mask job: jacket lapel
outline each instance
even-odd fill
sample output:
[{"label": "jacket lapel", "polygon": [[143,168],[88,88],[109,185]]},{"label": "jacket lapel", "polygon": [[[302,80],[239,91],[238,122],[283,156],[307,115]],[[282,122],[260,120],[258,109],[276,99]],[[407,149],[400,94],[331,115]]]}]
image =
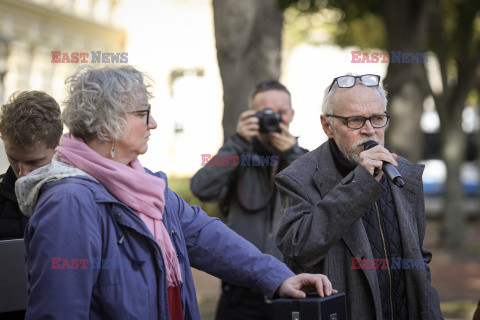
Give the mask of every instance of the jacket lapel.
[{"label": "jacket lapel", "polygon": [[[411,198],[419,195],[423,195],[421,186],[416,185],[417,181],[422,181],[423,166],[408,164],[404,166],[399,165],[399,170],[405,181],[405,187],[402,189],[394,185],[389,181],[390,188],[395,205],[399,226],[401,233],[403,258],[416,260],[423,259],[421,251],[421,246],[418,242],[419,237],[416,222],[414,219],[415,213],[412,211],[422,210],[422,208],[416,208],[411,205]],[[412,311],[417,310],[423,310],[427,300],[425,288],[422,286],[418,287],[419,283],[425,283],[425,271],[418,269],[408,269],[404,271],[405,276],[409,314],[410,317],[417,317],[418,313],[413,314]],[[421,318],[429,316],[422,313]]]},{"label": "jacket lapel", "polygon": [[[324,143],[318,150],[318,160],[316,166],[316,171],[314,175],[314,182],[322,198],[342,180],[343,178],[336,168],[332,155],[329,149],[328,143]],[[365,228],[360,218],[347,230],[342,238],[351,252],[352,257],[360,257],[368,259],[373,259],[373,255],[369,243]],[[375,269],[371,269],[363,268],[362,270],[366,277],[372,292],[372,295],[375,297],[374,302],[376,308],[381,308],[380,303],[380,293],[378,289],[378,280]]]}]

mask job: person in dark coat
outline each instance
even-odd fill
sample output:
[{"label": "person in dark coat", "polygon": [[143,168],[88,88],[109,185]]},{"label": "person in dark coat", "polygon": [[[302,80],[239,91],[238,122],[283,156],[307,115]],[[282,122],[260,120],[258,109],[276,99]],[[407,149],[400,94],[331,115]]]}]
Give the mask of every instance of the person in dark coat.
[{"label": "person in dark coat", "polygon": [[[325,92],[321,118],[322,127],[329,139],[319,147],[294,162],[275,178],[282,197],[283,219],[277,235],[277,244],[288,266],[296,272],[323,272],[331,279],[334,286],[346,294],[348,319],[396,319],[442,319],[438,294],[431,284],[429,264],[433,256],[423,245],[425,230],[425,212],[422,179],[423,166],[411,163],[407,160],[388,151],[384,146],[385,128],[389,119],[386,94],[379,84],[381,76],[368,74],[360,76],[347,75],[335,78]],[[397,167],[404,180],[404,187],[400,188],[387,178],[383,169],[384,162]],[[370,140],[379,144],[370,149],[364,147]]]},{"label": "person in dark coat", "polygon": [[[2,106],[0,117],[0,134],[3,141],[7,158],[10,165],[5,173],[0,176],[0,241],[3,240],[23,238],[24,232],[28,219],[20,210],[14,189],[16,180],[36,169],[48,164],[51,160],[59,141],[63,128],[60,117],[61,112],[58,104],[54,98],[43,92],[37,91],[24,91],[13,94],[7,103]],[[25,311],[0,314],[0,319],[24,319]],[[4,257],[0,257],[0,262],[5,261]]]},{"label": "person in dark coat", "polygon": [[[191,178],[191,189],[194,195],[203,201],[217,201],[228,220],[227,226],[252,243],[261,251],[282,259],[282,255],[275,246],[275,235],[281,218],[280,197],[273,181],[276,174],[308,151],[298,146],[297,139],[288,130],[294,116],[290,93],[284,85],[275,80],[267,80],[257,84],[250,97],[250,109],[240,115],[235,134],[225,142],[216,155],[210,159],[206,155],[202,162],[203,167]],[[251,292],[250,289],[223,282],[222,293],[217,310],[216,319],[237,320],[241,319],[256,320],[264,320],[273,319],[272,303],[261,294]],[[281,117],[277,128],[275,118],[261,118],[274,115],[263,112],[274,112]]]}]

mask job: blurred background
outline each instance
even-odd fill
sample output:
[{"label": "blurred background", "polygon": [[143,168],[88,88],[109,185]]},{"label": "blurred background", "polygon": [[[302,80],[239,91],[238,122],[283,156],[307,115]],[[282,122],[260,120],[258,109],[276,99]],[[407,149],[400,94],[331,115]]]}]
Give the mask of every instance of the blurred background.
[{"label": "blurred background", "polygon": [[[476,303],[480,297],[480,159],[480,2],[476,0],[386,0],[382,1],[324,0],[156,0],[0,0],[0,103],[5,103],[10,94],[20,90],[44,90],[61,102],[64,98],[64,80],[82,65],[123,64],[113,56],[127,57],[128,63],[149,74],[154,82],[153,115],[159,125],[150,138],[149,152],[141,157],[142,164],[154,171],[163,170],[169,175],[171,187],[190,203],[200,205],[211,215],[219,215],[215,204],[203,204],[189,192],[189,178],[201,167],[201,154],[215,154],[225,138],[233,134],[239,114],[248,108],[248,95],[257,82],[270,78],[280,79],[291,91],[295,118],[291,126],[292,133],[299,137],[299,145],[312,150],[326,140],[319,121],[323,91],[335,77],[350,72],[356,74],[372,73],[380,75],[389,94],[388,110],[392,117],[388,128],[387,147],[414,162],[425,164],[424,183],[427,217],[427,233],[424,245],[435,254],[431,264],[433,284],[439,292],[444,316],[448,319],[471,319]],[[196,286],[203,319],[211,319],[219,292],[219,281],[195,270]],[[8,164],[4,151],[0,149],[0,172],[6,171]],[[73,53],[86,53],[85,63],[75,61]],[[92,58],[98,55],[106,59],[102,63]]]}]

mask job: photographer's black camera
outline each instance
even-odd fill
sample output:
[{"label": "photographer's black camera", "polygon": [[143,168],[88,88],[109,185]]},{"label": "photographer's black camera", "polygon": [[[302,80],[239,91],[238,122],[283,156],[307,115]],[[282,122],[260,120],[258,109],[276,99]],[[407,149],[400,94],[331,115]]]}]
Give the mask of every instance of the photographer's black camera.
[{"label": "photographer's black camera", "polygon": [[255,116],[259,119],[260,129],[260,133],[276,132],[280,133],[281,131],[279,125],[282,120],[281,118],[281,114],[277,113],[276,113],[271,109],[268,109],[268,108],[256,113]]}]

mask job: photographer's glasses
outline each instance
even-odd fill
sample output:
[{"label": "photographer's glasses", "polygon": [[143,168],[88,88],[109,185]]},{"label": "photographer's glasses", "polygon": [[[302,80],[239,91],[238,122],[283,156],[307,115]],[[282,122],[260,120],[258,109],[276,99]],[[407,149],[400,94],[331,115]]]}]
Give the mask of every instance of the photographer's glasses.
[{"label": "photographer's glasses", "polygon": [[149,108],[146,109],[138,110],[127,112],[128,113],[136,114],[138,116],[142,118],[146,117],[146,125],[149,125],[149,121],[150,115],[151,105],[149,104],[144,105]]},{"label": "photographer's glasses", "polygon": [[388,123],[390,116],[386,111],[384,115],[374,115],[369,117],[357,116],[345,117],[332,114],[328,114],[325,116],[332,117],[342,119],[349,129],[361,129],[365,124],[367,120],[369,120],[373,128],[381,128],[385,127]]},{"label": "photographer's glasses", "polygon": [[349,88],[354,86],[356,82],[356,79],[359,79],[362,84],[368,87],[374,87],[379,85],[380,77],[379,75],[370,74],[366,74],[364,75],[356,76],[350,75],[342,76],[334,78],[330,87],[329,88],[328,92],[330,92],[332,88],[335,83],[336,82],[339,88]]}]

